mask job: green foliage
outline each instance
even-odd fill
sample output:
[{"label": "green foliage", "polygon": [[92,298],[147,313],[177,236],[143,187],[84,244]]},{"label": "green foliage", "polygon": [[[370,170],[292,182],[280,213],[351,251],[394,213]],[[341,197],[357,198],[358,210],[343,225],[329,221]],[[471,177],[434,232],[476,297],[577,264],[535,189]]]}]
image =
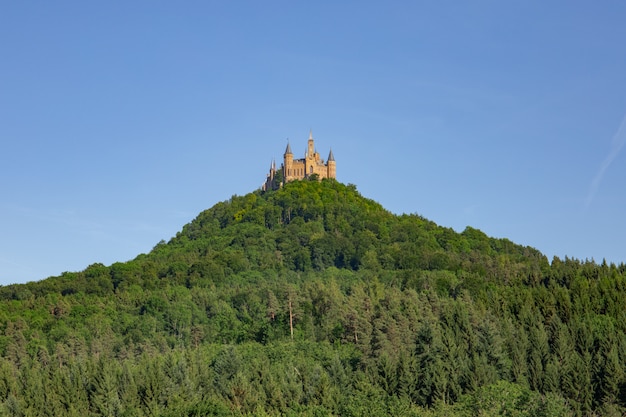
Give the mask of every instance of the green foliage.
[{"label": "green foliage", "polygon": [[491,416],[623,415],[626,407],[626,266],[556,258],[550,264],[540,252],[502,239],[494,239],[471,227],[459,234],[416,215],[394,215],[357,193],[356,187],[331,180],[290,182],[278,190],[235,196],[203,212],[171,240],[157,244],[151,252],[124,263],[90,265],[87,269],[33,283],[0,287],[0,414],[7,415],[217,416],[260,415]]}]

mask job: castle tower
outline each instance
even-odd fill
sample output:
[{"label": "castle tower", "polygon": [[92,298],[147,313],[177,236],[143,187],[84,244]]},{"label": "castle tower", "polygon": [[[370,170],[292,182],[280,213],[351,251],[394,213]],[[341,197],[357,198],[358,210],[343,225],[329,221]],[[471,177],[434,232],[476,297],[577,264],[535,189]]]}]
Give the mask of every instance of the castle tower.
[{"label": "castle tower", "polygon": [[262,191],[267,191],[275,186],[276,166],[274,159],[270,165],[270,169],[265,182],[262,187]]},{"label": "castle tower", "polygon": [[290,143],[288,142],[284,155],[283,174],[284,181],[285,183],[292,180],[294,178],[293,163],[293,154],[291,150]]},{"label": "castle tower", "polygon": [[308,140],[307,152],[305,156],[308,158],[313,158],[315,153],[314,140],[312,134],[312,130],[310,130],[310,132]]},{"label": "castle tower", "polygon": [[336,178],[336,163],[331,147],[327,161],[327,169],[328,173],[327,174],[327,178]]},{"label": "castle tower", "polygon": [[307,151],[305,155],[305,169],[304,176],[307,177],[311,175],[315,172],[315,166],[316,164],[314,140],[312,134],[312,129],[309,135],[307,147]]}]

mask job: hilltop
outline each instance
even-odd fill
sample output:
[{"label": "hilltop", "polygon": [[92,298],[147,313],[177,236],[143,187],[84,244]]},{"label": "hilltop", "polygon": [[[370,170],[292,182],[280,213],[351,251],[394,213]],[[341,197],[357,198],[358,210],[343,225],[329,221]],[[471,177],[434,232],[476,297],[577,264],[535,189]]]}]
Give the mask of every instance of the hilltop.
[{"label": "hilltop", "polygon": [[394,215],[375,202],[360,195],[354,186],[326,179],[319,181],[293,181],[276,190],[235,196],[199,214],[168,242],[159,242],[152,251],[128,262],[109,265],[95,264],[80,272],[70,272],[38,282],[0,287],[0,356],[0,401],[8,415],[246,415],[475,415],[499,415],[505,410],[523,415],[589,415],[593,412],[620,415],[626,402],[626,291],[625,266],[547,258],[535,249],[488,236],[469,226],[461,234],[414,214]]},{"label": "hilltop", "polygon": [[233,275],[319,272],[331,267],[353,271],[368,270],[409,279],[409,271],[440,271],[476,273],[488,279],[505,281],[537,278],[550,267],[547,258],[534,248],[517,245],[507,239],[491,239],[479,230],[468,227],[462,233],[440,226],[418,215],[393,215],[373,200],[362,197],[353,185],[345,185],[333,180],[313,181],[294,181],[279,190],[266,192],[258,191],[242,196],[235,196],[201,213],[169,242],[160,241],[150,253],[125,263],[115,263],[110,268],[96,263],[80,273],[68,273],[41,282],[4,287],[0,293],[11,299],[13,290],[33,291],[37,296],[56,291],[64,295],[79,292],[104,294],[136,284],[149,287],[152,281],[165,279],[168,284],[199,285],[215,285]]}]

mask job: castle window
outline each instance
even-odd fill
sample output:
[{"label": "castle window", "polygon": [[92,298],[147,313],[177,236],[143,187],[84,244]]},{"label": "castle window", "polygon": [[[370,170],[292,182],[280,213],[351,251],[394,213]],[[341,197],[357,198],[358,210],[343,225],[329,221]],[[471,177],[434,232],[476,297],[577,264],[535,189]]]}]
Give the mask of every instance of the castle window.
[{"label": "castle window", "polygon": [[308,173],[313,174],[313,167],[311,164],[310,168],[310,172]]}]

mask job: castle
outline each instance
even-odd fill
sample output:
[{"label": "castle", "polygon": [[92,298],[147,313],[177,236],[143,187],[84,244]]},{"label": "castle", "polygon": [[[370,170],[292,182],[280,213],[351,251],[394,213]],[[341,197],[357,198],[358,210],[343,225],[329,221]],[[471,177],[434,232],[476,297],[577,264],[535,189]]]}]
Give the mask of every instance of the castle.
[{"label": "castle", "polygon": [[301,180],[316,175],[318,179],[329,178],[336,179],[336,162],[331,148],[326,164],[315,148],[313,136],[310,131],[305,157],[301,159],[295,159],[291,150],[290,144],[288,142],[284,155],[284,160],[281,168],[277,170],[275,161],[272,162],[269,173],[262,188],[265,191],[279,188],[285,183],[295,180]]}]

